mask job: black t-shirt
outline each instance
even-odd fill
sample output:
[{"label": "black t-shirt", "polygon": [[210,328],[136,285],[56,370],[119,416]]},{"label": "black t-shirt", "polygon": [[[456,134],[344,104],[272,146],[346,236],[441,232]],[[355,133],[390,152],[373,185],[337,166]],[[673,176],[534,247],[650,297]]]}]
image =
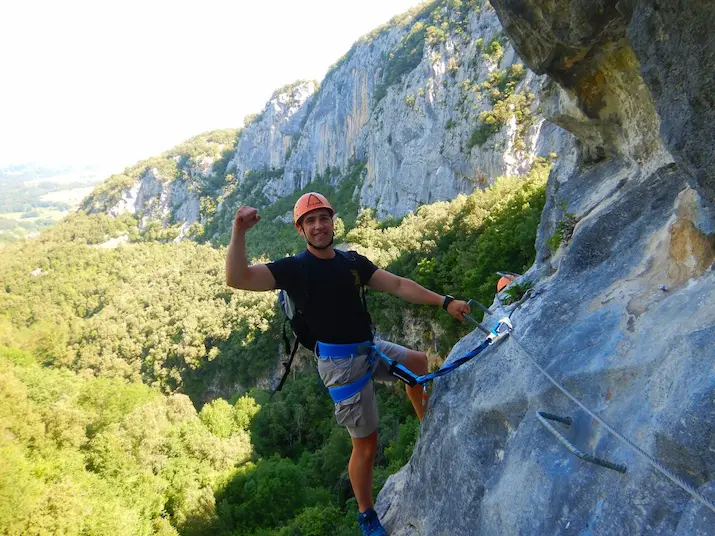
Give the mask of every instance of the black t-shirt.
[{"label": "black t-shirt", "polygon": [[303,312],[311,331],[319,341],[337,344],[357,343],[371,339],[370,322],[362,303],[360,289],[367,283],[378,268],[367,258],[353,251],[345,253],[337,251],[332,259],[319,259],[308,251],[296,256],[284,258],[267,264],[275,279],[277,288],[286,290],[298,308]]}]

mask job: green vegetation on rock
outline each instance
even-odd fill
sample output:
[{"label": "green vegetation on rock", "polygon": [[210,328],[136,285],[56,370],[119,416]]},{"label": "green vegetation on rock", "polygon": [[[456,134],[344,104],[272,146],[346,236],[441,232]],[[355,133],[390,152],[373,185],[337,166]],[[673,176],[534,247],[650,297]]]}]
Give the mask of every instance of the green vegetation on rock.
[{"label": "green vegetation on rock", "polygon": [[[415,12],[409,29],[406,34],[393,49],[386,54],[385,62],[379,82],[376,86],[374,94],[374,102],[378,103],[386,94],[389,87],[401,82],[403,76],[414,70],[423,59],[425,46],[436,48],[444,43],[450,36],[463,34],[467,31],[468,15],[471,10],[478,9],[481,4],[481,0],[436,0],[426,4]],[[450,58],[453,62],[449,68],[449,72],[455,73],[458,68],[455,58]]]},{"label": "green vegetation on rock", "polygon": [[241,130],[227,129],[208,132],[194,137],[155,157],[140,162],[111,177],[95,188],[91,194],[80,205],[81,210],[88,213],[105,213],[120,203],[124,192],[135,186],[140,179],[150,174],[159,182],[169,182],[175,180],[185,181],[197,189],[214,193],[217,187],[223,184],[228,163],[234,151]]},{"label": "green vegetation on rock", "polygon": [[577,220],[575,214],[566,212],[561,220],[557,224],[553,235],[549,239],[547,243],[552,252],[555,253],[564,242],[568,242],[572,236]]},{"label": "green vegetation on rock", "polygon": [[471,150],[474,146],[483,146],[491,136],[499,131],[509,120],[512,116],[516,118],[515,149],[524,151],[526,132],[533,122],[533,117],[531,113],[531,106],[535,98],[532,93],[515,92],[516,86],[525,76],[525,70],[522,64],[514,64],[509,69],[492,72],[483,83],[473,86],[472,90],[482,93],[486,92],[493,106],[491,110],[482,111],[479,116],[479,124],[475,127],[467,144],[467,149]]}]

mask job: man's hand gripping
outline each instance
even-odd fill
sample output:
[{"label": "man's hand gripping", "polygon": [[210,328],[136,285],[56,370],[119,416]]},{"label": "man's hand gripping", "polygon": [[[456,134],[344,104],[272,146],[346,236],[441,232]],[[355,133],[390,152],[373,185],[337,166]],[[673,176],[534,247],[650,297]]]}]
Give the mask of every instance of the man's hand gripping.
[{"label": "man's hand gripping", "polygon": [[460,321],[464,321],[465,319],[462,313],[471,314],[471,308],[466,301],[460,300],[455,299],[448,304],[447,308],[447,312],[455,318]]}]

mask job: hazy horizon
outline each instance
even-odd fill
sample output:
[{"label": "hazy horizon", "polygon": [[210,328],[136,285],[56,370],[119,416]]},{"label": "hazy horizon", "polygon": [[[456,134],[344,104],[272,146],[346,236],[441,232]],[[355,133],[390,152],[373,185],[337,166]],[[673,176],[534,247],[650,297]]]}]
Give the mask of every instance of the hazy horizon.
[{"label": "hazy horizon", "polygon": [[0,168],[18,165],[80,169],[87,167],[115,173],[143,159],[159,154],[195,135],[216,129],[241,127],[244,116],[261,110],[275,89],[299,79],[322,79],[326,71],[362,36],[421,2],[414,0],[371,0],[350,6],[325,0],[279,1],[263,5],[214,0],[200,4],[159,1],[102,4],[74,0],[61,4],[47,2],[0,5],[0,15],[8,24],[0,39],[0,47],[14,52],[0,58],[0,67],[10,82],[0,91]]}]

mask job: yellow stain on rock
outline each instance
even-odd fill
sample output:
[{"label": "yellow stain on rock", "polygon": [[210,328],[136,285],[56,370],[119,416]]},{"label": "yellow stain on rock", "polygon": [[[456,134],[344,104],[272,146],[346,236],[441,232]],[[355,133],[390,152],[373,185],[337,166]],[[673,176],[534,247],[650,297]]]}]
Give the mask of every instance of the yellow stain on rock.
[{"label": "yellow stain on rock", "polygon": [[590,76],[581,78],[577,87],[579,98],[590,115],[596,115],[598,111],[603,105],[603,100],[606,89],[606,78],[603,72],[599,71]]},{"label": "yellow stain on rock", "polygon": [[691,188],[687,188],[680,196],[676,214],[676,220],[670,228],[670,236],[668,274],[669,278],[679,283],[700,275],[710,267],[715,259],[715,236],[708,236],[695,226],[694,222],[698,221],[699,204],[697,192]]},{"label": "yellow stain on rock", "polygon": [[668,276],[672,280],[681,282],[701,274],[710,267],[715,259],[715,240],[701,232],[690,220],[678,220],[672,226],[670,232],[670,240]]},{"label": "yellow stain on rock", "polygon": [[563,59],[562,63],[562,67],[567,70],[570,70],[574,65],[580,61],[585,57],[589,50],[590,49],[583,49],[573,56],[569,57]]}]

